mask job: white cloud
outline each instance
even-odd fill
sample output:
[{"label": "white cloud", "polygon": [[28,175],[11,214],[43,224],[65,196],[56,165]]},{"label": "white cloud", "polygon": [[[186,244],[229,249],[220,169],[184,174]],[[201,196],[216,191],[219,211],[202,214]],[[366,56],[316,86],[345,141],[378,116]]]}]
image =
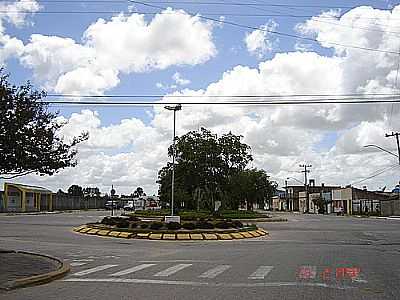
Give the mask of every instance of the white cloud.
[{"label": "white cloud", "polygon": [[35,78],[44,84],[47,89],[62,93],[76,93],[99,94],[116,86],[119,82],[118,74],[123,73],[147,72],[164,69],[176,65],[195,65],[204,63],[217,54],[212,38],[212,25],[202,22],[197,16],[191,16],[180,10],[167,9],[154,17],[150,22],[146,22],[143,15],[134,13],[130,15],[118,15],[109,20],[100,19],[88,27],[83,36],[83,43],[78,43],[72,39],[55,36],[33,35],[21,55],[21,62],[27,67],[33,69]]},{"label": "white cloud", "polygon": [[[311,177],[327,184],[347,184],[365,177],[376,171],[397,162],[391,156],[372,148],[364,149],[364,144],[377,144],[392,151],[396,151],[394,139],[384,138],[384,133],[400,129],[399,114],[396,106],[390,118],[391,105],[329,105],[289,106],[234,106],[222,105],[184,106],[182,111],[177,113],[177,134],[181,135],[190,130],[206,127],[219,134],[230,131],[244,136],[243,141],[251,145],[255,160],[253,166],[264,168],[272,174],[273,178],[284,179],[298,170],[298,164],[305,161],[313,165]],[[218,80],[201,90],[185,89],[171,93],[176,96],[182,95],[201,96],[192,98],[174,98],[174,102],[181,101],[202,102],[205,96],[243,95],[330,94],[392,92],[397,70],[398,55],[353,49],[334,46],[334,55],[328,56],[309,51],[280,53],[254,67],[238,65],[224,72]],[[68,137],[75,135],[82,130],[89,130],[91,138],[81,146],[80,163],[76,169],[68,169],[51,178],[52,182],[68,187],[71,183],[94,184],[106,187],[115,182],[127,190],[130,186],[143,185],[156,192],[157,170],[167,162],[166,152],[172,136],[172,113],[157,105],[154,109],[154,117],[148,125],[135,118],[123,120],[117,124],[102,127],[101,116],[92,111],[83,111],[70,117],[70,124],[66,126],[63,133]],[[110,53],[96,35],[88,35],[84,44],[79,44],[74,41],[52,37],[41,46],[34,47],[35,53],[27,62],[44,68],[35,68],[43,76],[54,71],[46,80],[57,79],[54,83],[74,91],[80,89],[79,82],[58,79],[62,75],[79,70],[89,69],[100,76],[111,76],[106,82],[111,86],[117,84],[118,73],[150,68],[162,68],[168,60],[158,59],[150,64],[136,62],[122,68],[118,58],[111,57],[108,67],[116,73],[101,73],[107,55],[103,56],[96,52]],[[390,26],[400,26],[400,7],[395,7],[391,12],[362,7],[350,11],[340,17],[334,12],[325,13],[325,22],[306,22],[296,28],[306,34],[314,34],[324,47],[331,47],[326,41],[372,47],[384,50],[397,51],[400,45],[400,40],[392,34],[382,31],[380,25],[386,23],[385,31],[393,31]],[[338,132],[339,137],[330,150],[322,152],[315,150],[328,130]],[[394,173],[388,172],[365,183],[371,188],[394,184]],[[65,59],[61,50],[55,51],[52,47],[79,52],[68,65],[57,65],[57,61]],[[143,22],[138,16],[129,21],[125,18],[95,23],[102,27],[110,23],[118,28],[125,22]],[[99,93],[107,88],[98,77],[95,82],[87,81],[93,92]],[[40,57],[49,58],[54,68],[44,67],[46,60],[41,61]],[[221,101],[226,99],[211,97],[207,101]],[[366,23],[371,18],[377,18],[376,23]],[[154,21],[144,26],[149,29]],[[39,42],[43,37],[33,37]],[[116,154],[111,151],[128,152]],[[97,42],[90,45],[89,40]],[[89,59],[92,65],[85,63]],[[60,42],[60,46],[52,45]]]},{"label": "white cloud", "polygon": [[29,25],[29,22],[27,20],[27,15],[33,13],[37,12],[40,8],[38,2],[34,1],[17,1],[12,3],[8,2],[0,2],[0,11],[3,11],[0,15],[0,65],[3,65],[7,59],[13,56],[19,57],[23,52],[24,47],[23,42],[16,38],[5,34],[4,22],[10,23],[18,27],[21,27],[25,25]]},{"label": "white cloud", "polygon": [[181,77],[181,74],[179,72],[175,72],[172,78],[175,82],[177,84],[182,86],[187,85],[191,83],[191,81],[187,79]]},{"label": "white cloud", "polygon": [[269,22],[261,26],[259,30],[255,30],[250,33],[246,33],[246,36],[244,40],[247,48],[250,54],[254,55],[261,59],[268,53],[273,50],[274,46],[277,42],[277,39],[273,39],[268,31],[273,31],[277,28],[278,24],[271,19]]}]

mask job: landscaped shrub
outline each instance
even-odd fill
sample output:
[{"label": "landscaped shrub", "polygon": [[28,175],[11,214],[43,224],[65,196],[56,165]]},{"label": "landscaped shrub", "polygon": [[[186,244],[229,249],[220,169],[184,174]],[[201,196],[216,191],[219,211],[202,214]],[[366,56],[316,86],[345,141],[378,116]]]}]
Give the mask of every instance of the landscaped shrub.
[{"label": "landscaped shrub", "polygon": [[169,230],[177,230],[181,228],[181,224],[177,222],[169,222],[171,223],[167,223],[166,225]]},{"label": "landscaped shrub", "polygon": [[196,227],[194,223],[188,222],[190,223],[185,223],[181,226],[185,229],[190,230],[194,230]]},{"label": "landscaped shrub", "polygon": [[233,227],[238,228],[242,228],[243,226],[242,222],[241,222],[237,220],[236,220],[232,222],[233,226]]},{"label": "landscaped shrub", "polygon": [[146,223],[142,223],[141,225],[140,223],[140,228],[144,229],[148,228],[149,225]]},{"label": "landscaped shrub", "polygon": [[131,222],[130,224],[130,228],[136,228],[138,225],[139,224],[135,222]]},{"label": "landscaped shrub", "polygon": [[209,222],[203,221],[204,222],[199,222],[195,224],[196,228],[201,229],[214,229],[214,225],[213,224]]},{"label": "landscaped shrub", "polygon": [[150,229],[154,230],[158,230],[162,228],[164,225],[163,223],[159,222],[154,222],[150,224]]},{"label": "landscaped shrub", "polygon": [[136,222],[140,221],[141,220],[137,217],[132,215],[129,216],[129,221]]},{"label": "landscaped shrub", "polygon": [[116,227],[119,228],[128,228],[129,226],[129,221],[126,219],[121,219],[117,221]]},{"label": "landscaped shrub", "polygon": [[101,222],[102,224],[107,225],[114,225],[116,224],[114,220],[115,219],[113,219],[110,217],[104,217]]},{"label": "landscaped shrub", "polygon": [[215,225],[216,228],[221,229],[227,229],[232,227],[231,224],[225,221],[221,221],[223,222],[217,222]]}]

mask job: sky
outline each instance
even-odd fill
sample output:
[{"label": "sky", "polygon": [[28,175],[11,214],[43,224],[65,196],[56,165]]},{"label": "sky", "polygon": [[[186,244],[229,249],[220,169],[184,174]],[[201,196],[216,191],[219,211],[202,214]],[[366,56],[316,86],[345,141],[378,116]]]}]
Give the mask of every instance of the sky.
[{"label": "sky", "polygon": [[[400,6],[396,1],[299,1],[289,0],[281,2],[252,0],[232,1],[147,1],[141,2],[112,0],[34,1],[0,1],[0,63],[10,75],[10,80],[17,85],[30,80],[35,87],[49,93],[48,100],[74,100],[77,105],[52,104],[49,109],[59,111],[59,120],[67,122],[59,134],[67,141],[84,131],[89,132],[89,140],[78,145],[78,167],[65,169],[53,176],[31,175],[14,179],[15,182],[44,186],[53,190],[66,189],[73,184],[100,188],[103,193],[109,192],[112,184],[118,193],[131,194],[139,185],[149,194],[157,194],[157,172],[170,160],[166,151],[172,140],[173,115],[159,104],[171,102],[186,102],[177,114],[177,136],[204,127],[218,134],[230,132],[243,136],[242,141],[251,146],[254,159],[250,166],[264,169],[281,186],[303,180],[300,164],[311,164],[309,178],[316,179],[317,184],[366,186],[372,190],[385,188],[390,191],[398,182],[400,169],[396,157],[366,145],[373,144],[397,153],[395,138],[384,137],[386,133],[399,131],[400,104],[386,103],[360,104],[257,105],[209,104],[199,105],[190,103],[234,101],[231,96],[273,96],[302,95],[330,95],[336,99],[341,95],[399,94]],[[150,101],[158,105],[122,107],[78,104],[84,100],[104,101],[103,95],[113,95],[105,101]],[[294,100],[307,100],[319,98],[306,96]],[[117,98],[118,94],[131,97]]]}]

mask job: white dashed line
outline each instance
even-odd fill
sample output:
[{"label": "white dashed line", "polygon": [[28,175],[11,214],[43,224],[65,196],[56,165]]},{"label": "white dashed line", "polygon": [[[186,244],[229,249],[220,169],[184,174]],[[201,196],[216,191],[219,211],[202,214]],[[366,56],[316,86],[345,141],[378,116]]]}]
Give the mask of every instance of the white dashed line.
[{"label": "white dashed line", "polygon": [[155,274],[154,276],[161,277],[166,277],[176,273],[179,271],[191,266],[193,264],[178,264],[174,266],[166,269],[162,271]]},{"label": "white dashed line", "polygon": [[263,279],[272,271],[273,267],[274,266],[260,266],[257,270],[248,277],[250,279]]},{"label": "white dashed line", "polygon": [[220,265],[207,271],[200,275],[199,278],[214,278],[217,276],[232,267],[229,265]]},{"label": "white dashed line", "polygon": [[143,264],[130,268],[114,273],[108,276],[121,276],[133,273],[155,265],[156,264]]},{"label": "white dashed line", "polygon": [[77,276],[82,276],[96,272],[105,270],[119,265],[114,265],[110,264],[108,265],[104,265],[93,268],[92,268],[85,270],[72,274],[72,275]]}]

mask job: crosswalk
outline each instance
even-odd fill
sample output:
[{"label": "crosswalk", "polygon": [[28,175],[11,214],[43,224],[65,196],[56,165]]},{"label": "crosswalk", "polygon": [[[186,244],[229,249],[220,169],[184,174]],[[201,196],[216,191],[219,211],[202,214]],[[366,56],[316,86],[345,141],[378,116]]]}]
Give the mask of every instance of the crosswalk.
[{"label": "crosswalk", "polygon": [[[220,264],[188,262],[144,262],[133,262],[132,265],[113,263],[95,265],[100,261],[80,260],[77,259],[70,263],[73,267],[73,271],[68,281],[123,282],[142,282],[146,283],[155,282],[166,284],[174,284],[178,282],[182,284],[190,282],[202,285],[204,281],[215,282],[228,281],[233,278],[237,280],[252,282],[256,285],[278,280],[289,279],[293,282],[303,282],[301,283],[323,281],[324,284],[343,281],[337,278],[338,274],[346,275],[342,271],[346,271],[346,268],[338,268],[341,272],[335,272],[330,268],[308,265],[294,266],[293,270],[288,272],[288,267],[280,268],[270,265],[247,266],[239,265]],[[367,283],[363,273],[358,276],[350,278],[352,283]],[[354,268],[347,268],[349,274],[354,272]],[[89,264],[85,267],[79,264]]]},{"label": "crosswalk", "polygon": [[[88,275],[97,274],[103,271],[107,271],[114,270],[112,274],[106,274],[107,277],[120,277],[130,275],[141,271],[159,266],[159,264],[153,263],[143,263],[127,268],[126,267],[117,271],[115,269],[122,266],[115,264],[107,264],[85,269],[71,274],[76,277],[82,277]],[[162,270],[153,272],[152,276],[157,277],[169,277],[178,273],[193,266],[193,264],[189,263],[181,263],[165,268],[165,265]],[[224,265],[219,265],[213,266],[202,272],[196,277],[206,279],[213,279],[222,274],[227,272],[232,269],[232,266],[223,264]],[[268,275],[274,268],[273,266],[259,266],[256,270],[247,277],[250,280],[261,280],[265,279]],[[78,261],[77,264],[71,263],[72,266],[81,266]]]}]

